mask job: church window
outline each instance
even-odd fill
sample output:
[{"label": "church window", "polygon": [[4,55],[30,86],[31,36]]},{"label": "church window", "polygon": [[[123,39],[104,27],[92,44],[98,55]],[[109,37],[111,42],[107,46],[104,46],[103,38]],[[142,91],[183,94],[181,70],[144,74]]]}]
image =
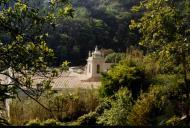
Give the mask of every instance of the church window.
[{"label": "church window", "polygon": [[100,73],[100,65],[98,63],[97,68],[97,73]]},{"label": "church window", "polygon": [[91,64],[89,64],[89,74],[91,71]]}]

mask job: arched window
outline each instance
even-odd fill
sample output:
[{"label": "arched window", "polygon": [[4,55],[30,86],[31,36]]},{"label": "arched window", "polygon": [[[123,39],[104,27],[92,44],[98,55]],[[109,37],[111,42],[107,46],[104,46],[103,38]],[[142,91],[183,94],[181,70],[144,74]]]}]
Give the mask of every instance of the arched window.
[{"label": "arched window", "polygon": [[97,72],[99,75],[100,71],[100,66],[101,65],[97,64]]},{"label": "arched window", "polygon": [[91,64],[89,64],[89,74],[91,71]]}]

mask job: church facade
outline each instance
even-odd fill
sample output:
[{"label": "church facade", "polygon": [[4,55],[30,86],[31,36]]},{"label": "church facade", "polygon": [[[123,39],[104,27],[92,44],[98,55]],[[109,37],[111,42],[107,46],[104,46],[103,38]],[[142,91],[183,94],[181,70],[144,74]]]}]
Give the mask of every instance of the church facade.
[{"label": "church facade", "polygon": [[100,50],[99,51],[97,46],[96,46],[94,51],[93,52],[89,51],[89,55],[87,60],[87,64],[85,68],[85,73],[88,79],[86,80],[89,81],[99,81],[101,74],[101,72],[105,72],[108,71],[108,70],[112,64],[111,63],[107,63],[105,62],[105,58],[103,56]]}]

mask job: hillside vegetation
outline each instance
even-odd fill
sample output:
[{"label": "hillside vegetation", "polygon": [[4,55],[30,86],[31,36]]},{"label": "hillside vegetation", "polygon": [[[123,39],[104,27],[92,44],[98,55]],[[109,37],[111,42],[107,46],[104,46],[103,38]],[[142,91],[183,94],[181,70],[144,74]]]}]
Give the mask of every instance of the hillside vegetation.
[{"label": "hillside vegetation", "polygon": [[[175,126],[186,127],[190,126],[190,23],[190,0],[69,0],[43,0],[0,0],[0,6],[0,75],[4,75],[8,81],[7,83],[0,82],[0,95],[1,107],[0,124],[6,125],[47,126],[88,126],[92,125],[101,126]],[[105,58],[107,62],[114,63],[108,71],[101,74],[101,84],[98,89],[74,90],[70,90],[58,91],[52,90],[50,85],[53,78],[58,77],[63,71],[67,71],[69,64],[74,65],[80,65],[84,64],[89,50],[93,50],[95,45],[109,53]],[[10,115],[3,113],[6,104],[4,101],[8,98],[14,99],[10,106]],[[36,84],[35,90],[33,87],[34,82],[31,78],[37,74],[47,79]],[[28,96],[25,98],[18,97],[18,90],[23,92]]]},{"label": "hillside vegetation", "polygon": [[[125,52],[127,47],[131,45],[138,45],[139,36],[138,31],[134,31],[129,29],[130,20],[136,18],[141,14],[135,14],[131,12],[132,6],[138,4],[140,0],[71,0],[71,4],[75,11],[72,18],[62,18],[57,21],[57,25],[56,30],[52,30],[49,35],[48,42],[47,41],[49,47],[54,49],[57,57],[55,64],[56,65],[66,59],[66,60],[70,61],[72,65],[76,65],[85,64],[87,55],[89,50],[93,50],[96,45],[100,48],[108,49],[112,49],[117,52]],[[40,1],[33,1],[33,4],[38,3],[35,5],[46,5],[48,2],[44,0],[44,2]]]}]

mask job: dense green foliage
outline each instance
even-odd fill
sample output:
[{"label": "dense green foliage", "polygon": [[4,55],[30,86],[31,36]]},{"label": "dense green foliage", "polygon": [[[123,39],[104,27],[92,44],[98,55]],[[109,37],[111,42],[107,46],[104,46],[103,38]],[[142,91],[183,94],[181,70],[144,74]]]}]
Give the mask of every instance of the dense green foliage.
[{"label": "dense green foliage", "polygon": [[135,60],[135,58],[127,58],[127,59],[122,61],[111,69],[106,73],[103,73],[102,76],[101,81],[102,85],[99,90],[101,96],[103,97],[107,96],[111,96],[115,93],[121,88],[123,87],[127,87],[132,93],[132,95],[135,99],[137,97],[141,90],[146,90],[148,87],[149,82],[148,81],[145,75],[145,67],[139,64],[138,61],[137,56]]},{"label": "dense green foliage", "polygon": [[[190,14],[190,7],[189,9],[190,2],[187,0],[177,1],[179,0],[174,1],[154,0],[150,1],[145,1],[140,5],[133,8],[134,11],[144,10],[144,14],[140,19],[136,21],[132,21],[131,28],[138,28],[142,36],[140,43],[143,47],[146,47],[151,54],[153,52],[157,57],[159,59],[165,63],[165,65],[171,64],[174,68],[178,66],[180,67],[173,73],[184,76],[183,77],[185,91],[184,89],[184,99],[187,104],[185,110],[186,118],[186,122],[188,125],[190,121],[189,108],[189,92],[190,94],[189,87],[189,80],[188,76],[189,72],[189,57],[190,29],[190,24],[189,20]],[[171,68],[167,73],[173,72]]]},{"label": "dense green foliage", "polygon": [[[11,103],[10,123],[32,126],[51,126],[74,125],[112,125],[153,126],[157,125],[164,126],[190,126],[190,77],[189,70],[190,58],[189,54],[190,42],[190,0],[69,0],[57,0],[42,0],[1,0],[0,5],[0,74],[6,76],[12,80],[12,83],[6,84],[0,83],[0,100],[2,101],[6,98],[14,96],[19,88],[37,102],[26,99],[20,102],[17,100]],[[88,51],[93,49],[95,45],[102,49],[106,62],[115,63],[108,72],[102,73],[101,80],[101,85],[98,89],[99,93],[98,97],[91,91],[74,94],[66,90],[64,93],[52,93],[52,91],[47,91],[43,94],[44,89],[50,89],[50,84],[53,77],[59,75],[59,70],[50,68],[48,66],[56,66],[66,59],[72,62],[72,65],[84,64]],[[44,87],[35,91],[30,87],[35,84],[32,78],[36,74],[44,75],[48,78],[37,85]],[[68,62],[64,62],[60,71],[67,70]],[[1,124],[9,124],[6,120],[0,118]],[[25,91],[23,87],[27,88],[30,91]],[[33,96],[29,95],[32,93],[36,94]],[[129,47],[131,45],[137,48]]]},{"label": "dense green foliage", "polygon": [[82,116],[77,119],[77,125],[97,125],[96,121],[98,116],[100,116],[95,112],[91,112]]},{"label": "dense green foliage", "polygon": [[[3,1],[0,1],[0,53],[1,51],[0,58],[0,74],[6,82],[1,82],[0,85],[1,94],[0,99],[2,103],[7,98],[13,97],[17,94],[18,90],[21,90],[31,98],[35,100],[37,98],[34,96],[39,96],[41,92],[45,89],[50,89],[50,84],[52,77],[54,77],[58,74],[56,70],[48,68],[51,65],[54,58],[54,54],[53,50],[49,48],[46,44],[48,34],[46,30],[47,26],[52,28],[52,25],[55,21],[56,18],[68,16],[72,15],[72,8],[68,9],[68,4],[64,3],[64,1],[57,1],[55,4],[52,0],[49,4],[51,9],[45,13],[41,13],[37,7],[32,7],[28,2],[30,1],[12,0],[7,0]],[[48,78],[37,83],[33,83],[32,77],[37,74],[41,74],[41,76]],[[66,62],[62,64],[61,71],[65,70],[68,63]],[[53,10],[63,11],[53,17],[52,16],[55,11]],[[34,91],[33,87],[38,85],[42,87],[38,90]],[[58,8],[61,4],[63,8]],[[24,90],[28,89],[28,91]]]},{"label": "dense green foliage", "polygon": [[24,99],[22,98],[20,102],[19,99],[14,99],[10,106],[11,111],[10,112],[10,122],[15,125],[22,125],[26,122],[37,119],[41,122],[48,119],[54,119],[61,122],[67,122],[76,120],[79,117],[90,112],[90,111],[94,111],[96,107],[97,107],[99,102],[97,99],[95,90],[84,90],[82,89],[72,90],[67,89],[63,91],[55,93],[46,93],[42,95],[38,101],[44,105],[48,108],[48,110],[43,107],[34,101],[28,98]]},{"label": "dense green foliage", "polygon": [[27,125],[25,126],[34,126],[32,127],[39,126],[64,126],[65,124],[61,122],[57,121],[53,119],[49,119],[42,122],[40,120],[34,119],[36,120],[31,120],[25,124]]},{"label": "dense green foliage", "polygon": [[183,87],[179,85],[181,85],[182,79],[178,78],[174,75],[158,75],[155,79],[155,83],[158,84],[152,86],[147,93],[143,93],[138,99],[135,103],[132,109],[130,114],[128,116],[129,124],[132,125],[156,125],[160,125],[160,123],[164,124],[163,120],[166,120],[174,115],[180,116],[184,106],[179,107],[184,103],[182,103]]},{"label": "dense green foliage", "polygon": [[55,50],[56,56],[58,57],[56,62],[59,63],[66,59],[66,60],[70,61],[74,65],[85,64],[87,55],[88,55],[88,51],[94,49],[95,45],[98,45],[99,48],[109,49],[110,48],[117,52],[124,52],[128,46],[132,45],[137,43],[139,39],[138,32],[129,29],[129,25],[132,18],[139,16],[137,14],[133,15],[130,10],[133,5],[137,4],[141,0],[71,0],[71,4],[72,4],[75,11],[73,18],[67,18],[61,19],[57,21],[58,25],[56,32],[52,32],[48,39],[48,46]]},{"label": "dense green foliage", "polygon": [[98,124],[109,125],[128,125],[128,122],[127,117],[132,108],[132,96],[130,92],[129,92],[127,88],[123,88],[119,90],[115,95],[114,99],[110,101],[111,103],[111,108],[107,110],[105,109],[104,113],[102,115],[97,118],[97,122]]},{"label": "dense green foliage", "polygon": [[123,53],[117,53],[113,52],[115,53],[108,54],[105,58],[106,63],[117,63],[122,60],[125,59],[125,54]]}]

